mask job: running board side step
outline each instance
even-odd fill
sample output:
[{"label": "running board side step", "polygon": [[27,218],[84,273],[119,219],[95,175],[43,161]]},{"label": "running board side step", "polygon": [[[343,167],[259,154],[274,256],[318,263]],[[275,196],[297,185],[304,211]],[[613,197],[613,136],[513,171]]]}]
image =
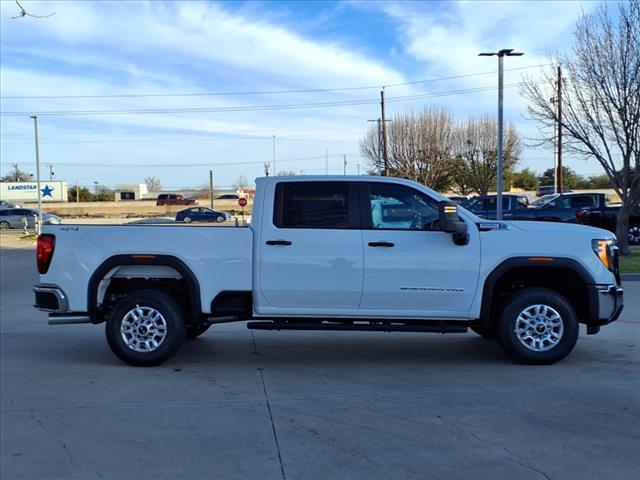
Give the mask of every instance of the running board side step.
[{"label": "running board side step", "polygon": [[51,325],[79,324],[88,324],[92,323],[90,317],[85,314],[49,314],[48,319],[48,324]]},{"label": "running board side step", "polygon": [[371,331],[394,332],[420,332],[443,333],[467,333],[467,326],[465,322],[455,321],[435,321],[427,322],[423,321],[409,322],[384,322],[376,321],[356,323],[352,322],[347,323],[320,321],[253,321],[247,323],[247,328],[254,330],[315,330],[338,331]]}]

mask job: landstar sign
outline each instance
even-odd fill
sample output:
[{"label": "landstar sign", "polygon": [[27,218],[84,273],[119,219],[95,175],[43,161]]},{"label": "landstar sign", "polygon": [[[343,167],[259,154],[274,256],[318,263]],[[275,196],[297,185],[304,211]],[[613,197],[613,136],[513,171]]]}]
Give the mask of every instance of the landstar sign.
[{"label": "landstar sign", "polygon": [[[0,182],[0,199],[12,202],[37,202],[38,198],[38,189],[37,182]],[[47,202],[47,201],[62,202],[67,201],[67,182],[63,181],[41,181],[40,189],[42,201]]]}]

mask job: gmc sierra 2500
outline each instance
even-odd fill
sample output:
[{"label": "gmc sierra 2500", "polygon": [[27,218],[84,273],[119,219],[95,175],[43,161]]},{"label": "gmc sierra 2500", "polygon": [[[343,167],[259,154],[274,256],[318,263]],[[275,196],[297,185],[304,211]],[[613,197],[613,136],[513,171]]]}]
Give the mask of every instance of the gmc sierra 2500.
[{"label": "gmc sierra 2500", "polygon": [[623,308],[615,236],[607,231],[585,226],[538,222],[484,221],[422,185],[402,179],[382,177],[304,177],[258,178],[251,228],[132,225],[113,226],[45,225],[38,240],[37,260],[41,283],[35,286],[36,308],[49,312],[49,323],[106,323],[106,338],[116,356],[133,365],[157,365],[174,355],[186,338],[198,336],[215,323],[249,320],[248,328],[259,329],[416,331],[445,333],[464,332],[469,328],[486,337],[496,337],[504,349],[522,363],[550,364],[564,358],[576,344],[580,323],[586,324],[588,334],[598,333],[600,327],[616,319]]}]

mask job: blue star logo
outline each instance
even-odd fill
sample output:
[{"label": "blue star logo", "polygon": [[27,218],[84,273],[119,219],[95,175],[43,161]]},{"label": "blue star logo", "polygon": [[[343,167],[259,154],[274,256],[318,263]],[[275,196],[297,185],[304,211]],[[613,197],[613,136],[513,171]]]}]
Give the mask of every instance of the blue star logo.
[{"label": "blue star logo", "polygon": [[49,187],[49,186],[47,183],[43,189],[41,189],[42,195],[43,197],[47,197],[47,196],[52,198],[52,194],[51,194],[54,189],[53,187]]}]

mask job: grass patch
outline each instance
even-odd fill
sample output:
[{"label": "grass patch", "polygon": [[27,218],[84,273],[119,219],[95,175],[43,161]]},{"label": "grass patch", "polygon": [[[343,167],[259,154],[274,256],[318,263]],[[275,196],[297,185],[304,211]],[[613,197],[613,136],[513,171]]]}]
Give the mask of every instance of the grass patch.
[{"label": "grass patch", "polygon": [[630,254],[625,256],[620,256],[620,273],[640,273],[640,246],[630,246]]}]

